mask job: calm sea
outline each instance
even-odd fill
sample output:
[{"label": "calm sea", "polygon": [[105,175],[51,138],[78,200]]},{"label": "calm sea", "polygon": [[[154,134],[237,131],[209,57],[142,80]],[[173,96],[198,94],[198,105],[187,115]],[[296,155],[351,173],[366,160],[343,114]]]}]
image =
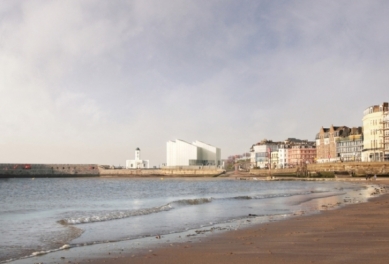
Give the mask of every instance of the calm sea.
[{"label": "calm sea", "polygon": [[121,241],[136,241],[145,237],[179,234],[200,228],[234,224],[243,219],[248,222],[265,222],[275,218],[279,219],[302,213],[307,214],[349,203],[364,202],[370,197],[371,188],[360,184],[330,181],[325,182],[315,181],[243,181],[227,179],[159,179],[79,178],[38,178],[34,179],[0,179],[0,263],[68,248],[90,247],[95,244],[114,243]]}]

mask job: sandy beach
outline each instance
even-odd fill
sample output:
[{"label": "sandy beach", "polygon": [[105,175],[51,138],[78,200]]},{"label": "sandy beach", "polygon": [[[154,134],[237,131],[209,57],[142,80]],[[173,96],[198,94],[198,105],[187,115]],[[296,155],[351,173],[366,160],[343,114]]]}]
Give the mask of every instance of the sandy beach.
[{"label": "sandy beach", "polygon": [[[324,211],[320,214],[308,216],[299,216],[283,221],[267,223],[240,230],[228,232],[208,237],[200,242],[185,242],[166,246],[151,250],[146,254],[138,254],[126,255],[125,248],[122,254],[110,255],[107,259],[80,260],[76,263],[113,263],[117,264],[128,263],[389,263],[389,193],[377,197],[373,198],[367,203],[350,205],[340,209]],[[372,183],[384,186],[388,191],[389,179],[380,179]]]}]

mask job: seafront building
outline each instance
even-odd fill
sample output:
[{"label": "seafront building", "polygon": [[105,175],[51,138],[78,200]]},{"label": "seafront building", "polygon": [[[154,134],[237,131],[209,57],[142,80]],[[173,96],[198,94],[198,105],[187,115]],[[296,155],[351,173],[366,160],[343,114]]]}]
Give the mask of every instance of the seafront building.
[{"label": "seafront building", "polygon": [[279,142],[274,142],[271,140],[267,140],[265,139],[253,145],[250,149],[250,157],[251,165],[254,169],[255,167],[260,168],[269,168],[269,166],[271,162],[271,156],[272,152],[278,152],[278,150]]},{"label": "seafront building", "polygon": [[187,166],[221,166],[221,149],[197,140],[192,143],[189,143],[183,140],[177,139],[176,140],[167,142],[167,160],[166,167]]},{"label": "seafront building", "polygon": [[290,148],[290,144],[286,143],[280,143],[278,149],[278,168],[286,168],[286,167],[288,163],[287,159],[288,153],[288,149]]},{"label": "seafront building", "polygon": [[294,138],[289,138],[281,142],[274,142],[270,140],[264,140],[252,146],[250,150],[251,154],[251,161],[252,167],[263,168],[279,168],[285,168],[302,164],[303,163],[313,163],[316,157],[316,153],[315,142],[311,141],[298,139]]},{"label": "seafront building", "polygon": [[277,151],[271,152],[271,168],[278,168],[279,160],[279,150]]},{"label": "seafront building", "polygon": [[340,161],[361,161],[361,155],[363,147],[363,136],[362,127],[355,127],[353,128],[348,128],[348,129],[344,135],[344,137],[339,137],[336,141],[337,157],[338,157]]},{"label": "seafront building", "polygon": [[345,136],[349,128],[346,126],[335,126],[331,125],[331,127],[327,128],[322,127],[316,135],[316,147],[317,155],[316,160],[318,163],[333,162],[339,160],[337,153],[336,142],[340,137]]},{"label": "seafront building", "polygon": [[286,168],[295,166],[306,163],[315,163],[357,161],[389,161],[389,105],[387,101],[379,105],[374,105],[367,108],[363,113],[363,127],[331,126],[327,128],[321,127],[320,131],[316,134],[315,141],[311,142],[294,138],[289,138],[283,142],[274,142],[266,139],[254,145],[250,148],[250,160],[252,168]]},{"label": "seafront building", "polygon": [[140,152],[141,152],[139,148],[136,148],[135,153],[135,159],[133,160],[126,160],[126,169],[138,169],[149,168],[149,160],[141,160],[141,156]]},{"label": "seafront building", "polygon": [[315,162],[316,154],[316,149],[315,142],[304,140],[304,141],[297,143],[293,144],[288,150],[287,155],[288,166],[296,166],[304,164],[313,163]]},{"label": "seafront building", "polygon": [[321,128],[319,132],[316,136],[316,144],[317,154],[316,161],[320,163],[344,161],[361,161],[361,154],[363,146],[363,131],[362,127],[356,127],[350,128],[346,126],[333,126],[332,124],[330,128]]},{"label": "seafront building", "polygon": [[385,102],[379,105],[375,105],[371,106],[364,110],[363,115],[363,127],[364,135],[363,140],[362,161],[378,161],[389,160],[389,133],[388,106],[388,102]]}]

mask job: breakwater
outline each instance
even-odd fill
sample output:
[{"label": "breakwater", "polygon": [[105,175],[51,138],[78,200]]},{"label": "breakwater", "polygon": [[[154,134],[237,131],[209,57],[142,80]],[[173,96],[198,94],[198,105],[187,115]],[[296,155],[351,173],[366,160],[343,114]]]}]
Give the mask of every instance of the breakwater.
[{"label": "breakwater", "polygon": [[26,177],[68,177],[85,176],[94,177],[99,176],[99,170],[97,164],[14,164],[10,163],[8,164],[0,164],[0,178]]},{"label": "breakwater", "polygon": [[158,176],[165,177],[180,177],[184,176],[189,177],[210,177],[217,176],[224,173],[224,170],[216,168],[197,168],[199,169],[181,167],[177,168],[147,169],[112,169],[107,166],[103,166],[95,164],[10,164],[0,164],[0,178],[33,177],[97,177],[101,176],[136,177],[154,177]]},{"label": "breakwater", "polygon": [[136,177],[140,176],[145,177],[161,176],[166,177],[180,177],[184,176],[189,177],[211,177],[220,175],[224,173],[224,170],[215,168],[203,168],[199,169],[187,168],[172,168],[150,169],[107,169],[103,167],[99,167],[99,172],[100,176],[111,176],[128,177],[132,177],[130,176]]}]

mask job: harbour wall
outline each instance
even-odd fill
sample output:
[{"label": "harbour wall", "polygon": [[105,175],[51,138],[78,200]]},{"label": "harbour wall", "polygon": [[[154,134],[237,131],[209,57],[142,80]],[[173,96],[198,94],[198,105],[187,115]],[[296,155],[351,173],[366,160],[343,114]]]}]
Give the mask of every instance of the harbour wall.
[{"label": "harbour wall", "polygon": [[224,173],[224,170],[220,169],[204,169],[206,168],[200,169],[184,168],[178,169],[172,168],[150,169],[106,169],[99,166],[100,176],[105,176],[134,177],[139,177],[137,176],[145,177],[149,176],[178,177],[184,176],[189,177],[211,177],[220,175]]},{"label": "harbour wall", "polygon": [[307,167],[308,171],[317,171],[315,172],[324,171],[347,172],[354,175],[359,176],[363,176],[367,174],[388,175],[389,173],[389,162],[339,162],[335,163],[329,163],[309,164]]},{"label": "harbour wall", "polygon": [[214,168],[204,168],[198,169],[181,167],[179,168],[145,169],[110,169],[109,166],[100,166],[96,164],[14,164],[9,163],[7,164],[0,164],[0,178],[7,178],[40,177],[91,177],[108,176],[131,177],[151,177],[155,176],[166,177],[178,177],[182,176],[193,177],[208,177],[217,176],[223,173],[225,170]]},{"label": "harbour wall", "polygon": [[274,175],[291,176],[295,176],[296,174],[297,169],[295,168],[288,168],[284,169],[270,169],[272,170],[266,169],[251,169],[250,172],[253,176],[265,176]]},{"label": "harbour wall", "polygon": [[[131,177],[151,177],[155,176],[166,177],[209,177],[218,176],[224,173],[224,169],[214,168],[192,168],[188,167],[152,169],[110,169],[105,166],[100,166],[96,164],[20,164],[10,163],[8,164],[0,164],[0,178],[27,177],[91,177],[108,176]],[[269,176],[270,174],[274,176],[295,176],[305,170],[310,176],[321,172],[331,172],[335,174],[347,174],[351,176],[362,176],[376,174],[379,176],[389,176],[389,162],[338,162],[334,163],[329,163],[309,164],[304,168],[300,167],[284,169],[253,169],[249,171],[252,176]]]},{"label": "harbour wall", "polygon": [[99,170],[97,164],[0,164],[0,178],[26,177],[71,177],[84,176],[95,177],[99,176]]}]

